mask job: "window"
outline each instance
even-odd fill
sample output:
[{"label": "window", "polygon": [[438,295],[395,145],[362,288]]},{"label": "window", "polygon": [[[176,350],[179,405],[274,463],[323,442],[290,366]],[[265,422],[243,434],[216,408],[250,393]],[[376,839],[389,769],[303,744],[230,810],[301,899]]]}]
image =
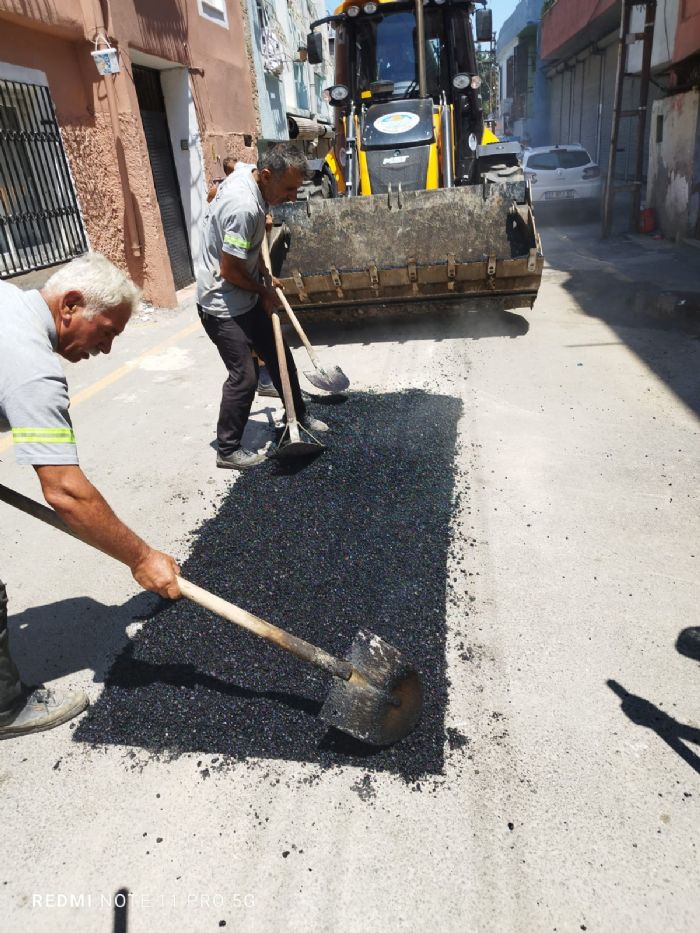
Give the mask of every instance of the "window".
[{"label": "window", "polygon": [[506,97],[512,100],[514,96],[514,57],[510,56],[506,62]]},{"label": "window", "polygon": [[559,154],[561,167],[565,169],[578,168],[589,164],[591,161],[589,154],[584,150],[562,150]]},{"label": "window", "polygon": [[295,61],[293,65],[294,81],[298,108],[303,110],[310,111],[310,106],[308,87],[306,80],[306,69],[304,63]]},{"label": "window", "polygon": [[223,27],[228,29],[228,22],[226,4],[226,0],[197,0],[199,12],[202,17]]},{"label": "window", "polygon": [[559,166],[558,152],[554,151],[549,152],[534,154],[527,161],[526,168],[530,170],[556,170]]},{"label": "window", "polygon": [[590,155],[583,149],[560,149],[547,152],[534,154],[528,159],[526,168],[532,170],[554,170],[558,168],[571,169],[585,166],[591,163]]},{"label": "window", "polygon": [[[400,11],[383,17],[361,18],[353,22],[356,53],[355,73],[358,77],[358,91],[366,91],[374,81],[391,81],[394,85],[393,98],[418,97],[418,82],[415,41],[415,19],[413,11]],[[455,60],[453,64],[455,71],[471,72],[474,66],[470,62],[470,45],[467,31],[468,17],[465,11],[455,11],[445,15],[441,9],[425,8],[425,51],[427,90],[429,95],[437,99],[443,87],[449,85],[450,67],[446,33],[448,29],[455,52]]]}]

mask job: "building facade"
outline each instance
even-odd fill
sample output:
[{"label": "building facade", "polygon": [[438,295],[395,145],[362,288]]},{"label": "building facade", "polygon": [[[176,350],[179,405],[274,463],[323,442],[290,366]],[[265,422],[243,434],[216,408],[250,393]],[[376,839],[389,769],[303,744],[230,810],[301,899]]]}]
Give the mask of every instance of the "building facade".
[{"label": "building facade", "polygon": [[257,90],[261,144],[292,139],[299,142],[310,156],[324,153],[330,144],[332,117],[330,109],[323,96],[323,90],[333,84],[333,60],[329,31],[326,25],[318,30],[323,35],[324,61],[321,65],[309,65],[306,54],[306,40],[310,23],[327,15],[323,0],[245,0],[249,25],[250,47]]},{"label": "building facade", "polygon": [[497,127],[501,135],[514,137],[526,145],[541,145],[549,143],[547,136],[546,105],[547,84],[542,69],[539,54],[539,31],[541,4],[540,0],[520,0],[513,13],[504,23],[498,35],[496,55],[500,76],[500,115]]},{"label": "building facade", "polygon": [[[197,256],[208,181],[221,173],[221,161],[227,154],[255,161],[257,132],[253,85],[242,10],[235,0],[120,0],[119,4],[92,0],[0,0],[0,276],[5,278],[65,261],[92,247],[128,271],[152,304],[173,306],[176,290],[193,281],[193,257]],[[98,67],[112,69],[117,73],[99,74]]]},{"label": "building facade", "polygon": [[[651,59],[651,80],[647,105],[647,120],[642,163],[644,167],[646,206],[653,207],[662,232],[669,237],[698,236],[698,217],[700,210],[700,148],[697,89],[700,85],[700,0],[657,0]],[[548,124],[551,143],[581,142],[604,172],[608,164],[612,124],[622,0],[599,0],[595,4],[571,0],[544,0],[540,53],[545,64],[549,88]],[[628,118],[621,121],[617,150],[615,183],[623,183],[633,178],[637,153],[637,120]],[[621,110],[632,111],[639,107],[642,42],[629,43]],[[629,33],[638,35],[643,31],[646,9],[639,5],[633,9]]]}]

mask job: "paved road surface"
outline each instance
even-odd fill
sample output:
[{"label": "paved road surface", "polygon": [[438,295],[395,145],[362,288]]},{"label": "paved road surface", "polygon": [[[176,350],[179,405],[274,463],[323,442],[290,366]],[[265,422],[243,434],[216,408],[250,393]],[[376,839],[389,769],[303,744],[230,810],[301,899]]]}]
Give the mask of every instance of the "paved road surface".
[{"label": "paved road surface", "polygon": [[[700,803],[700,675],[697,639],[700,554],[698,496],[700,343],[686,330],[650,316],[634,283],[657,279],[624,240],[601,250],[592,227],[544,229],[549,264],[535,310],[522,316],[441,315],[392,324],[353,324],[342,332],[319,326],[317,338],[337,341],[322,357],[340,363],[357,389],[393,391],[416,386],[462,398],[465,412],[458,426],[458,485],[448,583],[447,656],[449,682],[444,773],[414,784],[358,764],[328,770],[284,760],[215,761],[203,754],[156,760],[137,747],[86,748],[66,728],[0,746],[3,858],[0,882],[0,927],[17,933],[176,930],[297,931],[436,930],[463,933],[537,933],[545,931],[697,930]],[[70,367],[75,423],[84,467],[120,514],[152,542],[186,557],[191,535],[212,514],[236,477],[215,469],[211,441],[223,371],[190,307],[140,317],[117,344],[112,356]],[[2,506],[2,565],[11,600],[13,639],[25,677],[79,684],[97,699],[109,667],[154,603],[119,565]],[[8,450],[0,452],[2,481],[36,497],[39,489],[31,469],[16,467]],[[252,441],[266,438],[269,400],[257,400]]]}]

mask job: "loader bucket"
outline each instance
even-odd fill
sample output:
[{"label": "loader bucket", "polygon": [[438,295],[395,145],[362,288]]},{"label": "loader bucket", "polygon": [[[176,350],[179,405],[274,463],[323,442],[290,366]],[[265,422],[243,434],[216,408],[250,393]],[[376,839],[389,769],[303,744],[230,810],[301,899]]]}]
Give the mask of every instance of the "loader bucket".
[{"label": "loader bucket", "polygon": [[400,192],[351,198],[313,199],[284,205],[275,209],[275,221],[288,225],[291,243],[280,272],[286,295],[295,311],[342,308],[472,297],[476,308],[492,307],[501,310],[533,306],[543,269],[543,257],[525,182],[519,181],[427,191]]}]

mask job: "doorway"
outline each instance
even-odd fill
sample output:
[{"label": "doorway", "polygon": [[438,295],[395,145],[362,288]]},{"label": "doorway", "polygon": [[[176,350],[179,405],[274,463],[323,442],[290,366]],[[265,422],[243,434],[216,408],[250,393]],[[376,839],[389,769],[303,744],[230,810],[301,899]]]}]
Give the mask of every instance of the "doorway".
[{"label": "doorway", "polygon": [[187,232],[173,154],[161,83],[160,74],[157,70],[133,64],[133,76],[152,172],[171,268],[176,289],[181,289],[194,281],[194,276]]}]

